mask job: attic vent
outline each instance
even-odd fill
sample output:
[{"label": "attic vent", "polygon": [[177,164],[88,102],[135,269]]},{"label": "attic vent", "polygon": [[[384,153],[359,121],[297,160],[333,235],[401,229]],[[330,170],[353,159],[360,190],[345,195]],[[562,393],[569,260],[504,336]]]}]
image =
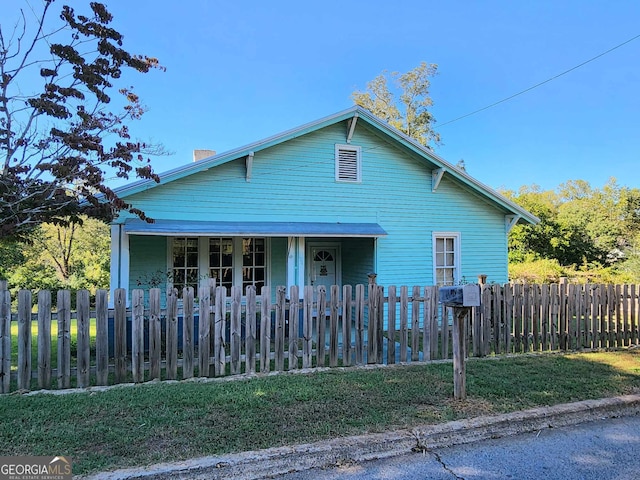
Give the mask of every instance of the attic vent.
[{"label": "attic vent", "polygon": [[336,181],[349,182],[361,182],[361,147],[348,145],[336,145],[335,151],[336,173],[335,172]]}]

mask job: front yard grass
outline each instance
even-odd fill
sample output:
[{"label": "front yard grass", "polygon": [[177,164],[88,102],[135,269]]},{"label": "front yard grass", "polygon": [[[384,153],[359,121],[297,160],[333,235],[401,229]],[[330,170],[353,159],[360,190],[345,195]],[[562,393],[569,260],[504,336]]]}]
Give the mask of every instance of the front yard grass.
[{"label": "front yard grass", "polygon": [[322,439],[395,429],[574,401],[640,392],[640,350],[627,350],[615,352],[527,355],[504,358],[474,360],[467,363],[467,401],[452,400],[453,384],[451,362],[372,369],[352,369],[296,375],[284,375],[208,383],[184,382],[173,384],[156,383],[116,388],[103,392],[24,396],[15,394],[0,396],[0,450],[5,455],[63,455],[72,457],[74,474],[79,474],[219,454],[316,441]]}]

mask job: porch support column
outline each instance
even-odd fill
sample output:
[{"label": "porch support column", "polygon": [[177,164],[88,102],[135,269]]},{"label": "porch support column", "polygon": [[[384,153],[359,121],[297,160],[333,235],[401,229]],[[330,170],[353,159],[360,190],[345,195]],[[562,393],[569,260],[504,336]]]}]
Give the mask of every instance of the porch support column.
[{"label": "porch support column", "polygon": [[296,285],[299,287],[299,292],[300,298],[303,298],[305,275],[304,277],[305,265],[305,237],[288,237],[287,260],[287,281],[288,293],[291,286]]},{"label": "porch support column", "polygon": [[130,256],[129,247],[129,237],[124,231],[124,226],[121,224],[113,224],[111,227],[111,251],[110,274],[110,287],[109,306],[113,308],[114,294],[114,290],[118,288],[125,288],[127,291],[127,305],[129,301],[128,297]]}]

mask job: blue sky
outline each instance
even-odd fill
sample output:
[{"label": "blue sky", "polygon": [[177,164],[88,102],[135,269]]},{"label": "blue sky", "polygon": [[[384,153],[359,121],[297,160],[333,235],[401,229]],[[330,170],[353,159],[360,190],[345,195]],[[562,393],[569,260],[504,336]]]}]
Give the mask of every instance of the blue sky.
[{"label": "blue sky", "polygon": [[[153,162],[159,172],[190,162],[193,148],[227,151],[352,106],[350,95],[384,70],[406,72],[424,61],[440,65],[432,84],[433,112],[439,125],[493,103],[547,79],[640,34],[640,2],[635,0],[439,1],[305,1],[106,0],[115,18],[113,26],[125,35],[125,49],[158,57],[168,71],[126,77],[150,109],[142,120],[131,125],[134,136],[161,143],[176,154]],[[517,98],[439,129],[444,143],[435,151],[453,164],[464,158],[468,173],[491,187],[513,189],[533,183],[549,190],[570,179],[583,179],[600,188],[611,177],[630,187],[640,187],[640,38],[605,56]],[[72,1],[80,12],[85,1]]]}]

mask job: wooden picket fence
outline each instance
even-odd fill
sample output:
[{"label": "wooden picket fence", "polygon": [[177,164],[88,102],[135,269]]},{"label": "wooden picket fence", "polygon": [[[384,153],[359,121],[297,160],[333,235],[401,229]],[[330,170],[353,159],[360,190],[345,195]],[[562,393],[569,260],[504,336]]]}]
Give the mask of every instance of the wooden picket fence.
[{"label": "wooden picket fence", "polygon": [[[438,287],[420,287],[364,285],[304,287],[301,301],[298,287],[277,287],[274,292],[266,286],[258,296],[254,287],[248,287],[243,298],[240,287],[232,287],[230,294],[212,281],[195,295],[193,289],[185,288],[180,297],[175,289],[167,290],[163,309],[160,289],[133,290],[128,300],[124,289],[114,291],[113,308],[108,308],[108,291],[99,290],[92,306],[88,290],[77,291],[74,311],[69,291],[58,291],[56,307],[52,309],[51,292],[41,290],[37,295],[37,313],[33,313],[33,292],[20,290],[13,310],[11,294],[0,282],[0,393],[38,389],[84,387],[161,379],[175,379],[261,373],[308,368],[419,361],[451,358],[451,311],[438,303]],[[465,328],[464,342],[469,355],[482,356],[493,354],[623,347],[639,343],[637,285],[542,285],[508,284],[481,286],[482,305],[472,310]]]}]

